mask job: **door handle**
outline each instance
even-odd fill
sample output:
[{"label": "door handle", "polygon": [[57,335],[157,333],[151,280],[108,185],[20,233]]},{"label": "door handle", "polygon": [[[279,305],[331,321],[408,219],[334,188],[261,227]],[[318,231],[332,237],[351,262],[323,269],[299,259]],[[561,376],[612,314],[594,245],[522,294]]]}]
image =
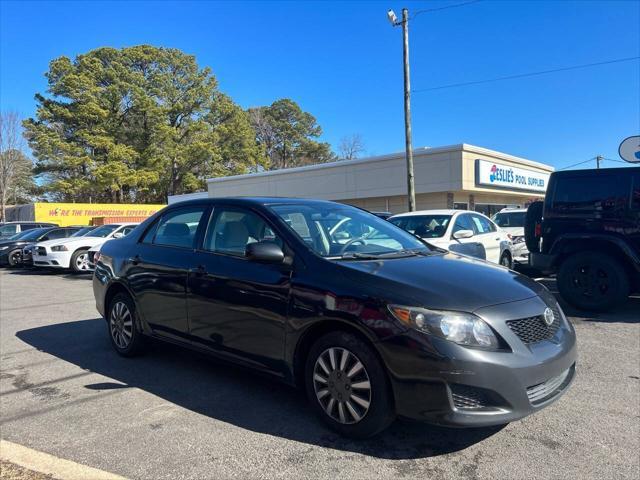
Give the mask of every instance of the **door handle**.
[{"label": "door handle", "polygon": [[139,264],[141,260],[141,258],[138,254],[134,256],[127,259],[128,263],[135,265]]},{"label": "door handle", "polygon": [[500,237],[495,238],[496,241],[499,241],[500,239]]},{"label": "door handle", "polygon": [[198,275],[203,275],[207,274],[207,271],[205,266],[203,265],[197,265],[193,270],[194,273]]}]

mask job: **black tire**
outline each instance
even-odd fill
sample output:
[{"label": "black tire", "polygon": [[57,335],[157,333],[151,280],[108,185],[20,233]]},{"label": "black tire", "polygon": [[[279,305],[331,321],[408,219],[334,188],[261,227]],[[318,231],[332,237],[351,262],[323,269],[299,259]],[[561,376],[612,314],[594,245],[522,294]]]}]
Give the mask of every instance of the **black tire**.
[{"label": "black tire", "polygon": [[524,229],[525,243],[529,252],[534,253],[539,253],[540,250],[539,245],[539,237],[536,237],[535,233],[536,225],[541,222],[543,213],[544,202],[540,201],[536,201],[528,206],[525,219]]},{"label": "black tire", "polygon": [[508,251],[506,251],[502,254],[499,264],[507,268],[512,269],[513,267],[513,261],[511,255]]},{"label": "black tire", "polygon": [[21,249],[17,249],[10,252],[9,253],[7,257],[9,267],[15,267],[21,264],[22,260]]},{"label": "black tire", "polygon": [[[107,311],[106,321],[109,335],[112,345],[118,354],[125,357],[132,357],[138,355],[144,350],[145,344],[145,339],[141,330],[134,302],[128,294],[124,293],[118,293],[110,301]],[[122,305],[128,310],[128,316],[122,314]],[[127,318],[131,319],[130,328],[126,328]]]},{"label": "black tire", "polygon": [[624,269],[616,259],[608,255],[593,251],[584,251],[572,255],[563,261],[558,269],[557,281],[559,292],[568,303],[582,310],[606,311],[626,300],[629,294],[629,279]]},{"label": "black tire", "polygon": [[[91,271],[88,265],[88,249],[79,249],[73,253],[70,262],[70,266],[71,270],[75,273],[86,273]],[[79,265],[80,259],[82,259],[82,264],[87,266],[85,267]]]},{"label": "black tire", "polygon": [[[335,331],[327,334],[318,339],[310,349],[305,366],[305,386],[310,403],[319,416],[329,427],[343,436],[355,438],[367,438],[379,433],[392,423],[396,415],[390,386],[383,366],[371,347],[355,335],[340,331]],[[334,369],[330,362],[325,364],[331,372],[322,371],[319,358],[328,359],[330,350],[334,350],[336,359]],[[314,376],[319,372],[326,376],[327,389]],[[347,350],[350,355],[345,363],[341,366],[342,351]],[[333,400],[331,411],[338,418],[334,418],[325,410]],[[353,374],[347,375],[356,368],[359,361],[363,368]],[[368,391],[362,387],[368,380],[370,387]],[[343,412],[346,423],[339,421],[343,417],[339,410]],[[324,389],[328,392],[320,399]],[[361,415],[360,420],[356,419],[357,415]],[[344,400],[338,400],[338,395]]]}]

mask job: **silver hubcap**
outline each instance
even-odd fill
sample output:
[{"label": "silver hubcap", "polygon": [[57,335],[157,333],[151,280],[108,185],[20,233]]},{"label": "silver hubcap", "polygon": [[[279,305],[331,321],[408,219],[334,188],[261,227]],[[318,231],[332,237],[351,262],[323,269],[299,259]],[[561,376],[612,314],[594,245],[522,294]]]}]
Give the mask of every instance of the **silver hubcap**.
[{"label": "silver hubcap", "polygon": [[133,333],[133,321],[131,313],[126,304],[122,302],[118,302],[112,307],[110,318],[110,327],[111,335],[115,343],[119,348],[123,349],[127,347],[131,341]]},{"label": "silver hubcap", "polygon": [[314,367],[313,376],[314,388],[318,401],[326,413],[332,418],[342,424],[352,424],[357,423],[363,419],[369,410],[371,399],[371,387],[369,377],[364,366],[352,352],[340,347],[333,347],[324,351],[317,359]]},{"label": "silver hubcap", "polygon": [[89,270],[88,253],[79,254],[76,258],[75,264],[78,270]]}]

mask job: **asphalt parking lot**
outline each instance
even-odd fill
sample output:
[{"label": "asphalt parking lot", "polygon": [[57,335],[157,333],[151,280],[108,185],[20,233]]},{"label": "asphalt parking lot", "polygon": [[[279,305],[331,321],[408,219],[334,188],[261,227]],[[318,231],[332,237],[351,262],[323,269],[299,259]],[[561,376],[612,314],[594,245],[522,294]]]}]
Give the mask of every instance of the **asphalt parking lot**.
[{"label": "asphalt parking lot", "polygon": [[90,277],[0,269],[0,383],[1,437],[12,442],[130,478],[150,479],[299,478],[423,478],[427,479],[590,478],[638,479],[640,470],[640,298],[633,299],[625,308],[607,315],[578,315],[566,308],[576,328],[579,342],[578,375],[572,388],[562,399],[538,414],[500,428],[469,430],[451,430],[398,421],[384,434],[367,441],[346,440],[325,429],[314,416],[300,392],[246,372],[173,347],[154,346],[145,356],[134,359],[119,358],[110,346],[105,325],[95,310]]}]

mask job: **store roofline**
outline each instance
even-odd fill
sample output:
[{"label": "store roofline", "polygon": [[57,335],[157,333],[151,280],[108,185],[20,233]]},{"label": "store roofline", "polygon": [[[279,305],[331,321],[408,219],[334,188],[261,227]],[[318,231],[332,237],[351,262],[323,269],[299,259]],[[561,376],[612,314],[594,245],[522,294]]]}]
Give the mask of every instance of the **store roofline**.
[{"label": "store roofline", "polygon": [[[351,160],[340,160],[332,162],[281,169],[255,173],[242,174],[238,175],[206,179],[207,184],[212,183],[218,183],[248,178],[256,178],[282,175],[290,173],[294,173],[341,167],[366,163],[374,163],[399,158],[404,158],[406,152],[402,151],[394,153]],[[526,166],[538,168],[552,172],[555,167],[501,152],[469,144],[464,143],[439,147],[421,147],[414,150],[414,157],[424,156],[422,155],[462,151],[490,156],[500,159],[519,163]]]}]

